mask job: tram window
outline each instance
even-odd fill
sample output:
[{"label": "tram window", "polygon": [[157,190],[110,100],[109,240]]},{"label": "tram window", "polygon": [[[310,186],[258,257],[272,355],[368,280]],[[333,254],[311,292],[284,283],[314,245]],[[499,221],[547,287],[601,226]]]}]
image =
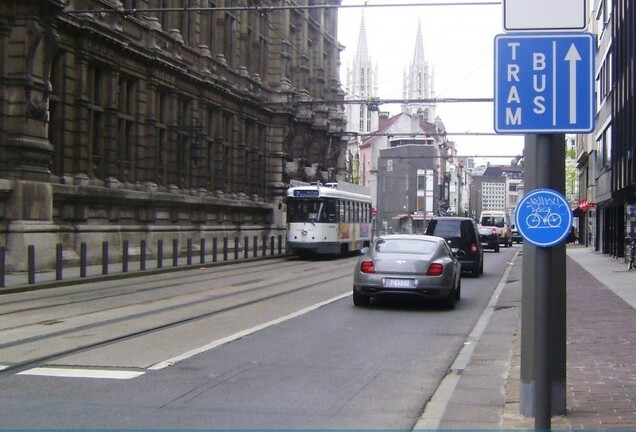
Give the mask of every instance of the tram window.
[{"label": "tram window", "polygon": [[288,202],[288,222],[307,222],[305,221],[317,222],[325,219],[325,215],[322,202],[318,201],[298,200],[293,200]]},{"label": "tram window", "polygon": [[336,200],[332,199],[327,199],[325,202],[325,213],[328,222],[336,222],[337,220],[337,204]]},{"label": "tram window", "polygon": [[339,199],[338,204],[339,222],[345,222],[345,205],[344,201],[340,200]]}]

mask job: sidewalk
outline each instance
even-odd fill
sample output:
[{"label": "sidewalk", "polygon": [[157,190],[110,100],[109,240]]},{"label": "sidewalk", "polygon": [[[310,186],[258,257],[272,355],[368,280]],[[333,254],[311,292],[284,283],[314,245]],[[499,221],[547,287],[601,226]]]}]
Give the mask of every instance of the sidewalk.
[{"label": "sidewalk", "polygon": [[[567,358],[566,399],[567,415],[552,418],[552,429],[636,429],[636,272],[627,272],[623,259],[615,259],[579,245],[567,245]],[[493,316],[478,343],[469,363],[463,371],[439,424],[440,429],[534,429],[534,418],[525,418],[519,414],[520,363],[521,271],[523,254],[519,253],[494,309]]]}]

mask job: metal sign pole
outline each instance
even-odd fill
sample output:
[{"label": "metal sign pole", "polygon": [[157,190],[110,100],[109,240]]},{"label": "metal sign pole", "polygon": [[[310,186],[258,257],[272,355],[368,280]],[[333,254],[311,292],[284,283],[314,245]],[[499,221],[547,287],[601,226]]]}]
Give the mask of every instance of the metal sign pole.
[{"label": "metal sign pole", "polygon": [[520,202],[515,215],[517,226],[524,237],[522,312],[521,383],[521,413],[526,416],[534,416],[536,429],[550,429],[552,415],[565,413],[566,316],[565,311],[565,247],[562,243],[571,226],[571,211],[568,201],[561,195],[564,188],[565,138],[563,134],[526,135],[526,165],[524,169],[524,183],[528,192]]}]

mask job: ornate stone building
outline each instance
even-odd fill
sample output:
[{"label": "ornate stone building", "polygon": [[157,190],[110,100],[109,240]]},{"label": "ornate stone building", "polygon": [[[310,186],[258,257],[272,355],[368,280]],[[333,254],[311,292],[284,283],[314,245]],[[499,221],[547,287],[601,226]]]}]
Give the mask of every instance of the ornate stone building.
[{"label": "ornate stone building", "polygon": [[108,241],[114,254],[125,239],[133,246],[146,239],[150,254],[158,239],[179,239],[179,243],[217,236],[270,235],[284,234],[284,192],[289,181],[334,180],[344,168],[343,143],[334,133],[345,130],[339,69],[340,46],[337,40],[337,8],[311,7],[317,3],[339,5],[341,0],[123,0],[1,0],[0,11],[0,246],[6,247],[8,268],[24,268],[26,246],[32,244],[50,252],[38,255],[38,268],[51,267],[56,243],[62,243],[67,257],[78,253],[81,242],[88,243],[89,261],[97,261],[102,241]]}]

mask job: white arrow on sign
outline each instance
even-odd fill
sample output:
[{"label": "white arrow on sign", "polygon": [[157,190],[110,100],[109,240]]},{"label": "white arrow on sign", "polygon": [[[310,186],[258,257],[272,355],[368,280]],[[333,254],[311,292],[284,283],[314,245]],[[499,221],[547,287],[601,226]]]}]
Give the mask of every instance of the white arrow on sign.
[{"label": "white arrow on sign", "polygon": [[574,44],[572,44],[565,57],[565,61],[569,62],[569,71],[570,85],[569,89],[570,95],[570,107],[569,120],[570,124],[576,124],[577,120],[576,103],[577,105],[577,90],[576,92],[577,76],[576,72],[577,66],[577,62],[582,60],[580,55]]}]

